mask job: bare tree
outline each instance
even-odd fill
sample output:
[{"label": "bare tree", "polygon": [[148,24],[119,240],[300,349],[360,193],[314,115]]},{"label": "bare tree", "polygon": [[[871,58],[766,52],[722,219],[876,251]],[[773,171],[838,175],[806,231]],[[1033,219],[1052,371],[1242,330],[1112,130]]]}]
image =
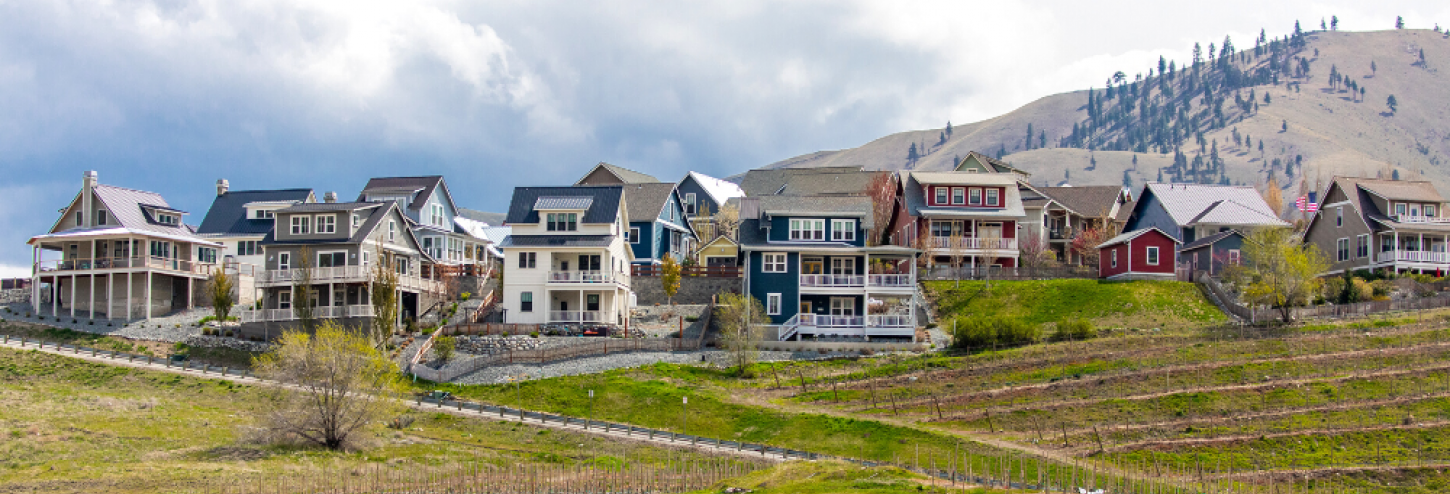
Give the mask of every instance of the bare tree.
[{"label": "bare tree", "polygon": [[395,331],[399,311],[398,302],[398,274],[394,266],[393,254],[388,252],[379,245],[376,251],[375,264],[372,268],[369,296],[373,314],[370,338],[375,348],[382,348],[384,343]]},{"label": "bare tree", "polygon": [[1049,267],[1055,264],[1054,254],[1044,236],[1034,230],[1025,233],[1019,240],[1019,258],[1023,267],[1031,269]]},{"label": "bare tree", "polygon": [[213,270],[206,289],[213,307],[214,314],[219,327],[224,325],[235,302],[232,294],[235,284],[233,277],[226,274],[224,268],[218,267]]},{"label": "bare tree", "polygon": [[965,257],[967,257],[966,248],[966,239],[960,231],[954,231],[948,239],[947,253],[954,271],[954,277],[956,281],[955,287],[959,288],[961,277],[961,265]]},{"label": "bare tree", "polygon": [[872,201],[873,228],[866,240],[866,244],[870,246],[886,244],[889,233],[888,229],[895,204],[896,190],[894,175],[889,172],[881,172],[874,175],[866,187],[866,192]]},{"label": "bare tree", "polygon": [[732,240],[737,239],[740,220],[740,212],[738,204],[728,203],[721,206],[714,216],[715,221],[716,235],[720,236],[724,236]]},{"label": "bare tree", "polygon": [[990,288],[990,283],[992,268],[991,266],[992,262],[1000,258],[1009,256],[1014,250],[1006,247],[1007,243],[1000,233],[994,233],[984,237],[980,237],[982,257],[986,260],[983,263],[985,268],[984,273],[985,287]]},{"label": "bare tree", "polygon": [[719,341],[722,348],[726,350],[732,364],[742,376],[757,359],[760,344],[764,336],[764,327],[771,323],[760,300],[747,294],[721,293],[715,306],[713,318],[719,326],[720,332]]},{"label": "bare tree", "polygon": [[304,330],[311,330],[316,326],[315,307],[312,302],[313,261],[311,248],[303,246],[296,254],[296,263],[292,268],[295,273],[293,277],[293,301],[292,305],[293,313]]},{"label": "bare tree", "polygon": [[341,450],[353,445],[356,433],[369,424],[379,422],[398,408],[397,398],[405,389],[398,367],[362,335],[348,331],[329,319],[312,332],[287,330],[270,351],[254,359],[255,372],[260,377],[293,384],[289,388],[261,387],[267,405],[260,407],[261,420],[271,431],[335,450]]}]

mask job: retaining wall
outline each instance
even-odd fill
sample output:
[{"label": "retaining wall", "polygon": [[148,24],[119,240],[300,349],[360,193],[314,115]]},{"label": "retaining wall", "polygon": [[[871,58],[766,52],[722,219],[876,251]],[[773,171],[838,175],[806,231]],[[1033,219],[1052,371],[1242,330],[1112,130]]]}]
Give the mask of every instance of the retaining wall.
[{"label": "retaining wall", "polygon": [[[681,305],[710,304],[714,295],[721,292],[740,293],[743,286],[743,278],[682,277],[679,289],[673,299],[673,303]],[[665,296],[660,277],[637,276],[631,278],[632,288],[636,295],[636,305],[643,306],[665,305],[671,301]]]}]

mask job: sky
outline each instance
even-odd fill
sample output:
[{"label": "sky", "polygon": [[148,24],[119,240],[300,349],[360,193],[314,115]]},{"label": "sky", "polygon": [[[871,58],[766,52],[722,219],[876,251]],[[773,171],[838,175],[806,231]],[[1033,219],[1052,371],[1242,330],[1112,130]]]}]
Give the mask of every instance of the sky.
[{"label": "sky", "polygon": [[1280,37],[1299,19],[1307,30],[1336,14],[1342,30],[1388,30],[1401,15],[1411,29],[1450,23],[1450,1],[1248,1],[1184,2],[978,1],[602,2],[558,1],[440,2],[265,0],[243,2],[202,0],[0,1],[0,184],[11,206],[0,210],[0,277],[29,275],[28,237],[45,232],[77,191],[83,171],[96,170],[102,183],[158,192],[197,225],[214,197],[216,179],[227,178],[233,190],[305,187],[351,199],[369,177],[443,174],[461,207],[502,212],[514,186],[570,184],[600,160],[676,181],[691,170],[722,177],[813,151],[853,147],[894,132],[984,120],[1050,94],[1102,85],[1110,74],[1145,72],[1160,56],[1186,61],[1194,42],[1221,44],[1225,35],[1247,48],[1261,29]]}]

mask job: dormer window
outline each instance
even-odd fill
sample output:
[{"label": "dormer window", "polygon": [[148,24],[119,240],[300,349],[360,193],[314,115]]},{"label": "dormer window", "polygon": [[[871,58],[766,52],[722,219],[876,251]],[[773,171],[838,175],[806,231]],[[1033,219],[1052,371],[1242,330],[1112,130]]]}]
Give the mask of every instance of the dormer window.
[{"label": "dormer window", "polygon": [[433,226],[443,227],[445,219],[444,208],[441,204],[432,204],[430,208],[431,212],[431,215],[430,219]]},{"label": "dormer window", "polygon": [[257,209],[254,213],[254,219],[275,219],[275,214],[273,210]]},{"label": "dormer window", "polygon": [[548,231],[577,231],[577,213],[546,213],[546,227]]},{"label": "dormer window", "polygon": [[172,214],[158,213],[157,216],[157,222],[168,225],[176,225],[179,221],[177,216]]}]

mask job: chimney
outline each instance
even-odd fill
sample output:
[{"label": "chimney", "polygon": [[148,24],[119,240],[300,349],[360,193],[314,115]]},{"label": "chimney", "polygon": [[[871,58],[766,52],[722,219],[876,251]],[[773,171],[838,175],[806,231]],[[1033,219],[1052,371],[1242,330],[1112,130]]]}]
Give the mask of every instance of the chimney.
[{"label": "chimney", "polygon": [[82,220],[78,227],[85,227],[92,226],[94,220],[93,215],[93,203],[94,189],[98,182],[98,175],[96,171],[85,171],[83,174],[83,183],[81,207],[82,215]]},{"label": "chimney", "polygon": [[216,183],[217,196],[221,196],[227,193],[229,189],[229,184],[228,180],[224,179],[219,179]]},{"label": "chimney", "polygon": [[336,192],[329,191],[324,194],[324,203],[337,203],[337,196]]}]

